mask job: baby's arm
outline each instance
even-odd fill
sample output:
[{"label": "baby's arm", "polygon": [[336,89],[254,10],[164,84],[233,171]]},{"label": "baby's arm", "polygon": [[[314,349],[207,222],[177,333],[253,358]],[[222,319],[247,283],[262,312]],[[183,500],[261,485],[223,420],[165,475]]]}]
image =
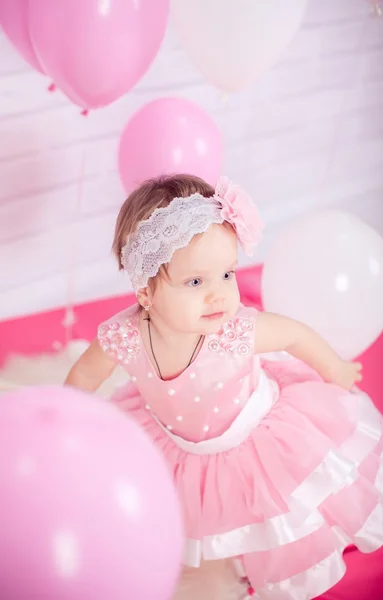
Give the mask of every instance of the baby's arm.
[{"label": "baby's arm", "polygon": [[103,382],[112,372],[115,368],[116,364],[101,348],[97,339],[91,343],[89,347],[74,365],[66,378],[65,385],[69,385],[88,392],[95,392]]},{"label": "baby's arm", "polygon": [[361,364],[342,360],[339,356],[325,341],[322,337],[306,325],[288,318],[275,314],[264,312],[258,314],[256,325],[255,344],[256,353],[264,353],[278,351],[286,351],[295,357],[304,361],[316,370],[326,381],[335,383],[346,389],[351,389],[355,383],[361,381]]}]

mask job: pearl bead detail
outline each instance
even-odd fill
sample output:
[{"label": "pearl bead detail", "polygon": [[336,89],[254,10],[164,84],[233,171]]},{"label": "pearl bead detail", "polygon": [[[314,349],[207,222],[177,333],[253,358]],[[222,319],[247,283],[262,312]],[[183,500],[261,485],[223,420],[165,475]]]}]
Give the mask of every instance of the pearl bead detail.
[{"label": "pearl bead detail", "polygon": [[176,419],[179,423],[180,422],[183,420],[183,416],[177,416]]},{"label": "pearl bead detail", "polygon": [[209,431],[210,428],[209,425],[204,425],[203,427],[203,431],[205,432]]},{"label": "pearl bead detail", "polygon": [[124,364],[128,364],[139,352],[140,348],[139,337],[139,333],[136,327],[134,327],[132,321],[129,319],[123,322],[103,323],[98,330],[98,337],[101,346],[111,357]]},{"label": "pearl bead detail", "polygon": [[148,372],[147,376],[149,377],[147,378],[153,378],[153,373],[152,372]]},{"label": "pearl bead detail", "polygon": [[195,396],[197,397],[194,397],[194,402],[198,403],[199,401],[200,403],[201,398],[199,396]]},{"label": "pearl bead detail", "polygon": [[218,407],[214,407],[213,410],[214,413],[218,413],[219,412],[219,408]]},{"label": "pearl bead detail", "polygon": [[168,391],[168,395],[170,396],[174,396],[175,394],[175,390],[173,389],[169,389]]},{"label": "pearl bead detail", "polygon": [[191,373],[190,374],[190,379],[194,379],[196,378],[196,374],[193,372]]},{"label": "pearl bead detail", "polygon": [[132,376],[131,379],[132,382],[136,382],[137,381],[137,377],[136,376]]},{"label": "pearl bead detail", "polygon": [[174,428],[170,425],[167,425],[166,428],[170,431]]},{"label": "pearl bead detail", "polygon": [[151,410],[149,409],[151,408],[149,404],[146,404],[145,407],[147,410]]},{"label": "pearl bead detail", "polygon": [[238,405],[240,403],[240,399],[239,398],[235,398],[233,402],[234,402],[234,404]]},{"label": "pearl bead detail", "polygon": [[233,318],[234,319],[226,323],[218,333],[214,335],[208,344],[208,349],[213,352],[222,355],[226,353],[230,355],[234,354],[245,357],[250,354],[252,347],[251,337],[250,333],[254,327],[252,319]]}]

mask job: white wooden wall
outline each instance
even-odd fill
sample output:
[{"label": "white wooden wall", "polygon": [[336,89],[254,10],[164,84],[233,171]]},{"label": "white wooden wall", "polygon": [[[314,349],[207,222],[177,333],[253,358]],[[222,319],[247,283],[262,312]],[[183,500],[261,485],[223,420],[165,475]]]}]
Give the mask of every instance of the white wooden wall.
[{"label": "white wooden wall", "polygon": [[[129,288],[126,278],[119,273],[109,252],[116,213],[124,198],[116,169],[116,154],[119,134],[131,114],[144,103],[159,96],[178,95],[194,100],[206,109],[222,128],[225,144],[225,173],[246,187],[258,203],[268,228],[257,260],[262,260],[270,242],[287,221],[303,211],[330,206],[342,207],[355,213],[383,232],[383,18],[371,18],[369,0],[310,0],[304,26],[280,63],[250,90],[231,97],[225,103],[220,94],[206,83],[181,48],[171,27],[155,63],[137,87],[115,104],[85,117],[59,93],[47,92],[49,81],[26,67],[0,31],[0,320],[63,305],[69,300],[80,302],[122,293]],[[82,200],[79,207],[79,181],[83,178]]]}]

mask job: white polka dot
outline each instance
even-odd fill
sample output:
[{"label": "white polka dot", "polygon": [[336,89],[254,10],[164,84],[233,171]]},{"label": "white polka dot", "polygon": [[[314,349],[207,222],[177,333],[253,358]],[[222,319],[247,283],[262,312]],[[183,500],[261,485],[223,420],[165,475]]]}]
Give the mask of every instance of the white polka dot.
[{"label": "white polka dot", "polygon": [[168,391],[168,395],[172,396],[175,395],[175,390],[173,389],[169,389]]},{"label": "white polka dot", "polygon": [[137,381],[137,377],[136,376],[132,376],[131,379],[132,382],[136,382]]},{"label": "white polka dot", "polygon": [[152,372],[148,372],[148,376],[147,374],[148,378],[153,378],[153,373]]},{"label": "white polka dot", "polygon": [[181,422],[183,420],[183,416],[177,416],[176,419],[177,421]]},{"label": "white polka dot", "polygon": [[151,410],[149,409],[151,408],[149,404],[146,404],[145,407],[147,410]]},{"label": "white polka dot", "polygon": [[209,431],[210,428],[209,425],[204,425],[203,427],[203,431],[205,432]]},{"label": "white polka dot", "polygon": [[193,372],[191,373],[190,374],[190,379],[194,379],[196,378],[196,374]]},{"label": "white polka dot", "polygon": [[235,403],[233,404],[239,404],[240,403],[240,399],[239,398],[235,398],[233,402]]},{"label": "white polka dot", "polygon": [[172,430],[174,428],[170,425],[168,425],[166,426],[168,430]]},{"label": "white polka dot", "polygon": [[214,407],[213,411],[214,413],[218,413],[219,412],[219,408],[217,406],[215,407]]},{"label": "white polka dot", "polygon": [[223,388],[223,384],[222,382],[218,382],[216,385],[216,389],[219,390]]},{"label": "white polka dot", "polygon": [[200,403],[201,398],[199,396],[195,396],[197,397],[194,397],[194,402],[198,403],[199,401]]}]

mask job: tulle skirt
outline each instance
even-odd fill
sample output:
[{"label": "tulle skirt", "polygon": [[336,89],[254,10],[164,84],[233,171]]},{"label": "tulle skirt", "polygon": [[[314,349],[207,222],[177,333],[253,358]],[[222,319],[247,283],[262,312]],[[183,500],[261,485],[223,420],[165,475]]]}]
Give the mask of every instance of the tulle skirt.
[{"label": "tulle skirt", "polygon": [[260,388],[250,399],[228,432],[218,438],[193,444],[171,434],[145,409],[144,402],[133,385],[120,390],[112,399],[143,427],[163,453],[173,474],[183,508],[186,531],[185,564],[198,567],[201,561],[240,556],[246,574],[256,591],[255,600],[309,600],[320,595],[337,583],[346,570],[342,555],[346,546],[354,544],[363,552],[372,552],[383,545],[383,448],[382,417],[368,397],[360,391],[349,393],[334,385],[323,383],[318,375],[300,363],[287,361],[283,363],[264,362]]}]

